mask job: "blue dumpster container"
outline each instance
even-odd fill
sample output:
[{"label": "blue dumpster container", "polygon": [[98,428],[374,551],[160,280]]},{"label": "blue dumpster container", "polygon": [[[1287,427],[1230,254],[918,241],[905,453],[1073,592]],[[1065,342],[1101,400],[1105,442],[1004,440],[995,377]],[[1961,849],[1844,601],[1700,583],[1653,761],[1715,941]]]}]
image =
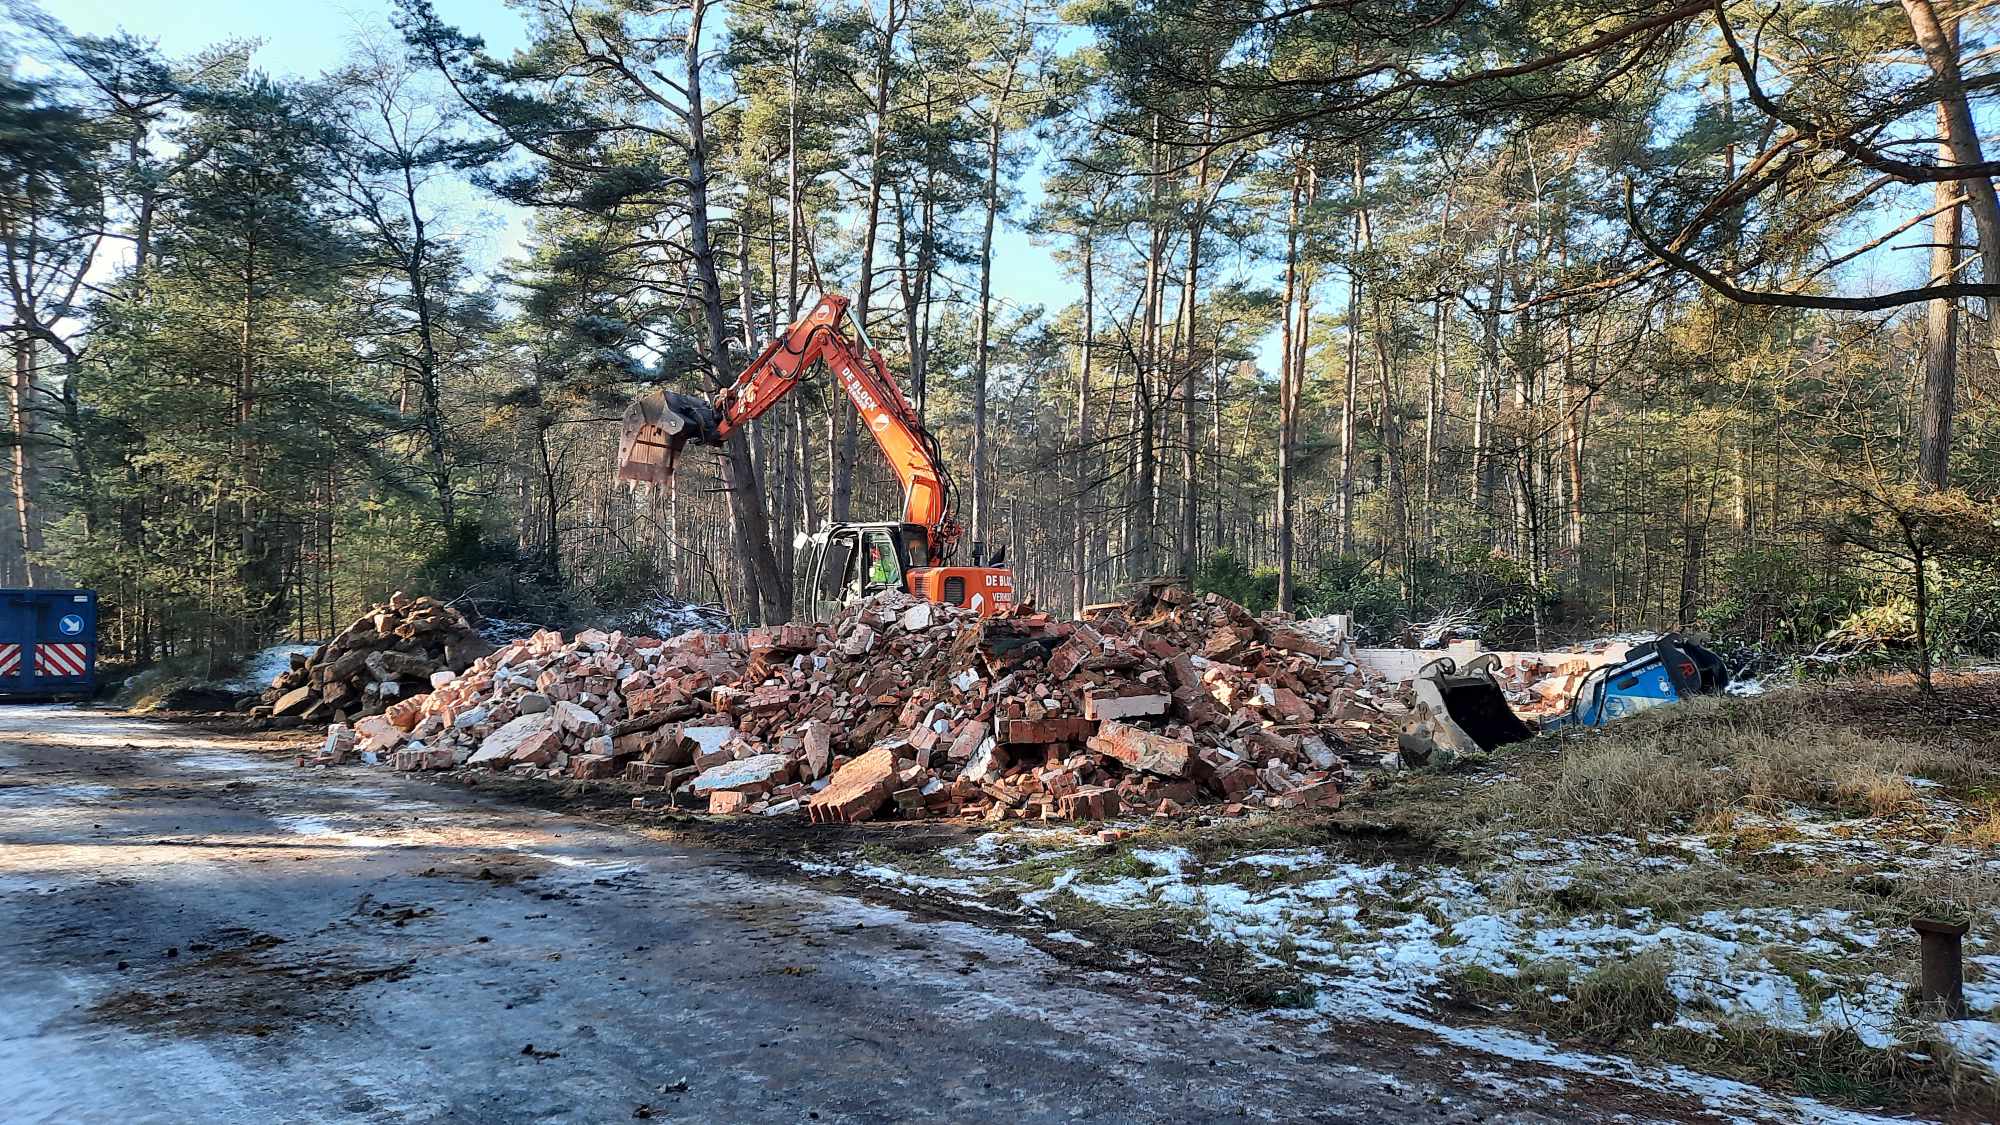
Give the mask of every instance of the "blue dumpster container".
[{"label": "blue dumpster container", "polygon": [[31,698],[88,697],[96,692],[97,602],[95,591],[76,589],[0,589],[0,700]]}]

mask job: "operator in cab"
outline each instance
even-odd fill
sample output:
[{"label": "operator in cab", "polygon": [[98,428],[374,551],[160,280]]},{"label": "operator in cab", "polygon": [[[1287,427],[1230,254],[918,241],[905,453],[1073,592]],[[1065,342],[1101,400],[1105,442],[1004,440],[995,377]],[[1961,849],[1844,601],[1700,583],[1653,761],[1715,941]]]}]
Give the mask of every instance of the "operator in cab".
[{"label": "operator in cab", "polygon": [[870,562],[868,580],[872,585],[895,585],[897,576],[895,564],[887,556],[883,548],[878,544],[871,544],[870,549]]}]

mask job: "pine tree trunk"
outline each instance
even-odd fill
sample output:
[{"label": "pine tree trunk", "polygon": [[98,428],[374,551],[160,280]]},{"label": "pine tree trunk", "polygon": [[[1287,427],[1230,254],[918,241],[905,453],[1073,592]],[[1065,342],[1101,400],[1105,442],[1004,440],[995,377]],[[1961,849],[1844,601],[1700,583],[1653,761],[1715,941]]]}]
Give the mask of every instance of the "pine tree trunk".
[{"label": "pine tree trunk", "polygon": [[[1917,474],[1920,485],[1929,490],[1949,489],[1949,465],[1956,392],[1958,304],[1952,297],[1928,301],[1924,347],[1924,379],[1918,441]],[[1957,183],[1943,180],[1936,185],[1937,204],[1942,208],[1932,220],[1931,284],[1945,284],[1954,278],[1957,266],[1957,247],[1961,238]],[[1940,130],[1950,128],[1940,107]]]},{"label": "pine tree trunk", "polygon": [[[870,137],[869,168],[858,278],[852,313],[865,329],[870,316],[875,285],[875,267],[886,166],[884,158],[887,141],[894,41],[898,26],[897,0],[887,0],[877,48]],[[833,519],[837,523],[851,519],[860,427],[853,417],[842,417],[832,489]]]},{"label": "pine tree trunk", "polygon": [[1339,549],[1342,556],[1351,556],[1355,549],[1354,520],[1354,488],[1361,325],[1360,318],[1361,287],[1359,257],[1366,252],[1367,226],[1361,202],[1365,187],[1366,165],[1362,152],[1357,148],[1353,154],[1352,183],[1355,207],[1350,263],[1348,268],[1347,337],[1340,444],[1340,488],[1337,512],[1339,523]]},{"label": "pine tree trunk", "polygon": [[1296,500],[1294,480],[1300,392],[1302,383],[1301,356],[1295,345],[1298,334],[1294,309],[1299,287],[1299,219],[1303,182],[1302,170],[1294,169],[1288,212],[1281,351],[1277,497],[1278,609],[1289,612],[1295,608],[1294,527]]},{"label": "pine tree trunk", "polygon": [[[1940,146],[1952,164],[1969,166],[1984,163],[1983,150],[1965,90],[1959,62],[1959,27],[1955,16],[1948,22],[1941,21],[1930,0],[1901,0],[1914,37],[1939,85]],[[2000,198],[1989,175],[1971,175],[1959,181],[1976,229],[1985,277],[1990,281],[2000,278]],[[1996,355],[2000,355],[2000,304],[1989,300],[1989,330]]]},{"label": "pine tree trunk", "polygon": [[1095,292],[1094,231],[1086,226],[1081,235],[1083,297],[1079,374],[1075,416],[1076,448],[1075,467],[1076,491],[1072,531],[1072,598],[1074,610],[1078,612],[1089,602],[1087,532],[1091,518],[1092,466],[1090,420],[1089,413],[1095,330],[1094,311]]},{"label": "pine tree trunk", "polygon": [[999,178],[1006,124],[1021,59],[1019,51],[1011,55],[1002,85],[991,101],[986,141],[986,165],[983,198],[983,224],[980,243],[979,284],[975,353],[973,357],[970,532],[975,548],[988,541],[990,533],[989,456],[987,427],[988,415],[988,373],[991,350],[993,240],[999,207]]},{"label": "pine tree trunk", "polygon": [[[708,0],[693,0],[684,56],[688,104],[689,233],[712,379],[718,388],[727,385],[734,373],[730,360],[723,299],[709,227],[707,155],[701,73],[700,41]],[[740,429],[725,442],[724,487],[728,492],[735,552],[745,569],[749,591],[763,622],[779,622],[788,619],[790,598],[770,541],[768,517],[761,493],[757,489],[746,436]]]},{"label": "pine tree trunk", "polygon": [[34,507],[36,496],[36,474],[33,448],[33,405],[34,347],[32,339],[19,333],[14,340],[14,369],[9,398],[11,427],[14,431],[12,485],[15,504],[19,551],[19,576],[23,584],[31,587],[38,585],[35,558],[41,547],[39,522]]},{"label": "pine tree trunk", "polygon": [[1198,162],[1194,209],[1188,232],[1187,261],[1182,290],[1182,361],[1178,370],[1181,479],[1179,551],[1179,573],[1190,582],[1196,570],[1199,545],[1199,475],[1195,388],[1199,366],[1197,339],[1197,316],[1203,233],[1206,227],[1208,182],[1211,169],[1206,149]]}]

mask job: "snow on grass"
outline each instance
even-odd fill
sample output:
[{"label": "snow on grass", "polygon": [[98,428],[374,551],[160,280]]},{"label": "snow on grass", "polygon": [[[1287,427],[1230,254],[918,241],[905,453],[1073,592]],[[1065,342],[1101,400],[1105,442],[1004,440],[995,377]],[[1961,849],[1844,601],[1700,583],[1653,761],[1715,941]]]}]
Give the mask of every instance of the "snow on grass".
[{"label": "snow on grass", "polygon": [[1322,993],[1321,1013],[1338,1016],[1381,1018],[1430,1033],[1453,1045],[1517,1062],[1533,1063],[1576,1074],[1613,1077],[1638,1086],[1676,1091],[1697,1097],[1705,1107],[1732,1121],[1773,1120],[1804,1120],[1819,1125],[1889,1125],[1909,1120],[1843,1110],[1807,1097],[1779,1095],[1742,1082],[1720,1078],[1673,1065],[1644,1065],[1624,1058],[1565,1050],[1541,1038],[1494,1027],[1452,1027],[1391,1008],[1374,1008],[1352,996],[1340,997]]},{"label": "snow on grass", "polygon": [[1100,884],[1069,882],[1062,891],[1102,907],[1132,902],[1144,893],[1152,902],[1194,910],[1207,930],[1264,951],[1288,946],[1306,967],[1368,981],[1383,1000],[1411,1011],[1429,1010],[1428,996],[1468,967],[1511,978],[1531,966],[1557,962],[1582,970],[1655,952],[1668,958],[1670,987],[1680,1004],[1731,1019],[1754,1019],[1774,1028],[1808,1035],[1847,1029],[1874,1047],[1894,1045],[1905,983],[1879,973],[1831,972],[1824,968],[1878,945],[1884,935],[1850,911],[1759,908],[1712,910],[1684,920],[1663,920],[1647,909],[1629,909],[1556,917],[1546,910],[1496,903],[1500,878],[1471,879],[1451,867],[1332,864],[1317,879],[1260,888],[1192,876]]},{"label": "snow on grass", "polygon": [[[1440,1013],[1433,1000],[1469,971],[1541,982],[1555,965],[1574,980],[1598,967],[1659,957],[1678,1012],[1676,1026],[1716,1035],[1723,1025],[1752,1025],[1807,1036],[1846,1031],[1873,1048],[1903,1043],[1907,971],[1895,952],[1909,937],[1897,922],[1830,907],[1730,906],[1685,915],[1642,906],[1557,904],[1549,895],[1634,871],[1721,873],[1726,856],[1694,835],[1654,837],[1645,854],[1634,839],[1617,835],[1561,840],[1500,836],[1493,862],[1475,869],[1434,863],[1348,862],[1317,848],[1269,850],[1202,863],[1183,847],[1133,847],[1127,863],[1057,831],[1036,834],[1055,851],[1038,851],[1016,833],[988,833],[948,857],[960,878],[918,876],[876,863],[831,867],[885,883],[977,897],[1000,890],[1016,890],[1023,905],[1061,915],[1062,903],[1135,914],[1170,909],[1191,918],[1193,938],[1228,940],[1275,964],[1291,964],[1352,1014],[1432,1022]],[[1899,842],[1834,831],[1846,821],[1809,821],[1804,809],[1777,816],[1804,837],[1849,858],[1900,849]],[[2000,954],[1973,950],[1969,962],[1977,979],[1966,990],[1975,1015],[2000,1010]],[[1029,890],[1011,866],[1052,857],[1063,867]],[[1967,1048],[1961,1054],[2000,1066],[2000,1053]],[[1974,930],[2000,929],[1999,911]]]},{"label": "snow on grass", "polygon": [[936,854],[938,858],[955,869],[969,871],[989,871],[1012,866],[1032,857],[1046,858],[1098,843],[1095,828],[1087,831],[1072,827],[1054,828],[1036,828],[1022,827],[1006,832],[994,831],[981,834],[968,845],[945,848]]},{"label": "snow on grass", "polygon": [[2000,1074],[2000,1023],[1988,1020],[1967,1019],[1942,1022],[1937,1026],[1944,1039],[1961,1058],[1978,1064]]},{"label": "snow on grass", "polygon": [[[1065,905],[1147,918],[1186,918],[1190,940],[1235,943],[1262,964],[1292,969],[1314,989],[1321,1018],[1379,1020],[1425,1031],[1447,1044],[1581,1075],[1603,1076],[1692,1096],[1725,1119],[1873,1123],[1889,1120],[1673,1066],[1563,1048],[1539,1036],[1493,1027],[1453,1026],[1436,1001],[1471,970],[1547,988],[1553,1004],[1572,991],[1547,969],[1558,964],[1578,982],[1593,968],[1657,957],[1677,1008],[1670,1027],[1718,1037],[1745,1026],[1810,1036],[1846,1030],[1870,1047],[1895,1047],[1911,1024],[1903,1009],[1909,983],[1897,950],[1909,937],[1898,923],[1832,907],[1734,906],[1665,914],[1640,906],[1558,907],[1521,889],[1555,890],[1640,866],[1639,843],[1619,835],[1560,840],[1501,837],[1494,862],[1475,868],[1434,863],[1350,862],[1319,848],[1276,849],[1202,862],[1185,848],[1139,846],[1113,852],[1070,830],[989,833],[946,853],[955,877],[921,875],[880,862],[799,862],[805,871],[851,874],[906,891],[943,893],[977,900],[1012,891],[1024,907],[1064,920]],[[1971,950],[1968,1001],[1974,1016],[1943,1031],[1961,1059],[2000,1070],[2000,951]],[[1649,849],[1674,854],[1673,866],[1720,872],[1726,856],[1693,836],[1653,839]],[[1053,943],[1090,944],[1068,928],[1046,934]],[[1974,932],[2000,929],[1998,911]]]}]

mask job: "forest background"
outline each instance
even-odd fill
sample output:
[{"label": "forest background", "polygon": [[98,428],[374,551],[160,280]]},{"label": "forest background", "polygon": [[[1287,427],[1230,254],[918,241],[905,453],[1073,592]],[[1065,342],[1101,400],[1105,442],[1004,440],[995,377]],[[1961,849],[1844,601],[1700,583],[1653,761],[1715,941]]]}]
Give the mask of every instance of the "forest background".
[{"label": "forest background", "polygon": [[99,589],[106,653],[138,662],[323,637],[395,588],[462,597],[485,613],[563,625],[623,613],[661,593],[723,604],[745,624],[792,614],[803,532],[898,510],[895,482],[823,379],[662,490],[634,491],[611,480],[619,411],[642,388],[714,389],[821,292],[848,293],[947,455],[970,539],[1006,549],[1022,596],[1057,612],[1113,596],[1134,577],[1177,573],[1257,607],[1353,614],[1371,639],[1409,639],[1449,624],[1522,645],[1606,631],[1683,627],[1750,644],[1905,658],[1999,653],[2000,207],[1992,182],[1993,18],[1987,3],[1394,0],[518,0],[506,7],[414,1],[280,22],[259,42],[228,17],[132,0],[77,11],[13,2],[0,49],[0,242],[8,379],[0,581]]}]

